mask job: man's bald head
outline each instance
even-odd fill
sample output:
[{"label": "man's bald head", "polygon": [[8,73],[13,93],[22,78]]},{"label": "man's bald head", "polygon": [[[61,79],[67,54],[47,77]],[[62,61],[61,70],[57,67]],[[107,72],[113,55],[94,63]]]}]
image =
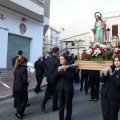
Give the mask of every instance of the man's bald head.
[{"label": "man's bald head", "polygon": [[38,59],[41,59],[43,57],[39,56]]}]

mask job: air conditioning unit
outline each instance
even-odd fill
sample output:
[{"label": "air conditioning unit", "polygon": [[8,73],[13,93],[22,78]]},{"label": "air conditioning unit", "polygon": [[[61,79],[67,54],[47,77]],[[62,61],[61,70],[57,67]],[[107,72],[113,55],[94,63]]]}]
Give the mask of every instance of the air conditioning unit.
[{"label": "air conditioning unit", "polygon": [[37,0],[40,2],[45,3],[45,0]]}]

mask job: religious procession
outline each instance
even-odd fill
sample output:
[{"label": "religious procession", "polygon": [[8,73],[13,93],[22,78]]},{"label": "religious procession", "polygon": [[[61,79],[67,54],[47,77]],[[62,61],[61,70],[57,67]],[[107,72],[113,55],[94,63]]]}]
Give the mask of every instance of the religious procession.
[{"label": "religious procession", "polygon": [[[118,29],[119,27],[117,17],[104,17],[106,14],[99,12],[94,12],[93,17],[92,24],[89,23],[89,28],[86,21],[79,21],[65,29],[61,28],[60,32],[54,28],[49,26],[47,20],[49,19],[50,9],[50,0],[28,1],[29,5],[25,2],[25,6],[19,7],[24,4],[20,1],[12,2],[8,0],[3,2],[0,0],[0,20],[0,32],[1,34],[0,39],[2,40],[1,47],[3,51],[0,52],[2,59],[0,57],[0,108],[1,106],[0,115],[0,120],[15,120],[19,119],[40,120],[107,120],[120,120],[120,115],[119,111],[120,107],[120,42]],[[82,25],[87,27],[82,33],[77,30],[78,34],[74,35],[73,28],[82,28]],[[35,10],[31,11],[30,3]],[[11,26],[12,22],[15,26]],[[59,38],[59,44],[57,43]],[[70,33],[68,37],[68,33]]]}]

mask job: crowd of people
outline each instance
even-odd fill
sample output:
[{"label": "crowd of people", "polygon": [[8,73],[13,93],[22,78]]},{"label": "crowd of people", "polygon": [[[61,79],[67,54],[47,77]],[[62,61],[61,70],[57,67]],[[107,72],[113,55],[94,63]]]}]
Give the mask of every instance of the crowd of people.
[{"label": "crowd of people", "polygon": [[[44,112],[46,111],[46,106],[48,101],[51,96],[53,101],[52,111],[56,111],[59,110],[59,120],[71,120],[72,116],[72,102],[74,95],[74,83],[80,83],[80,91],[85,91],[85,95],[89,95],[88,94],[90,88],[90,100],[88,101],[95,101],[95,102],[99,100],[99,93],[102,93],[101,94],[101,107],[103,116],[103,120],[118,120],[118,114],[120,106],[120,55],[116,55],[113,59],[113,65],[109,66],[100,74],[100,70],[80,70],[76,69],[76,66],[74,66],[74,61],[78,59],[77,58],[74,54],[69,55],[68,51],[62,55],[58,57],[59,52],[59,48],[55,47],[54,46],[51,56],[41,61],[41,57],[38,57],[38,59],[34,64],[36,80],[37,83],[34,89],[34,92],[38,94],[38,93],[42,91],[41,86],[42,81],[43,77],[46,77],[47,84],[46,88],[45,95],[41,104],[41,111]],[[14,70],[14,83],[13,87],[14,105],[15,109],[16,107],[16,112],[15,116],[21,120],[24,116],[24,112],[26,107],[28,103],[28,87],[29,83],[28,78],[27,64],[28,60],[22,55],[22,51],[20,50],[17,57],[13,58],[12,63]],[[102,83],[101,92],[100,92],[99,87],[100,89],[100,82]],[[64,118],[65,110],[66,108],[66,114]]]}]

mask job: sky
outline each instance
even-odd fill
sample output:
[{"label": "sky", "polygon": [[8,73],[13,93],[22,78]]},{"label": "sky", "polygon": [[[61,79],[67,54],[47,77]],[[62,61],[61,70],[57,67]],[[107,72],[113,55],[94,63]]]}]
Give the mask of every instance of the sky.
[{"label": "sky", "polygon": [[82,20],[93,20],[93,21],[95,20],[94,15],[95,12],[99,12],[103,13],[107,12],[116,11],[120,10],[120,0],[51,0],[50,18],[50,25],[58,29],[60,28],[58,27],[62,27],[66,29],[69,26],[77,20],[81,19]]}]

